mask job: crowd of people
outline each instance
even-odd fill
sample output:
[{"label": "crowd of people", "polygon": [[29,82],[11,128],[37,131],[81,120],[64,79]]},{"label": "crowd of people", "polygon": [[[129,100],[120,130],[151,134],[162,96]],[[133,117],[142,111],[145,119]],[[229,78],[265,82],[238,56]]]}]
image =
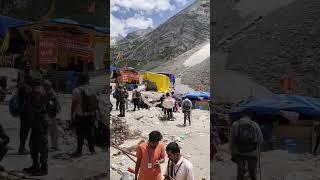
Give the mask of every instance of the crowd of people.
[{"label": "crowd of people", "polygon": [[[168,121],[174,121],[175,117],[174,119],[173,113],[175,112],[179,112],[181,109],[184,114],[184,124],[186,127],[188,119],[189,125],[191,125],[191,113],[193,106],[192,101],[187,98],[185,98],[182,102],[176,99],[179,99],[175,96],[174,91],[171,91],[166,93],[162,95],[159,101],[159,106],[166,117]],[[129,93],[126,87],[122,86],[117,83],[115,87],[115,89],[112,94],[114,99],[116,99],[116,106],[115,110],[120,110],[120,114],[117,116],[121,117],[125,117],[125,114],[126,110],[129,110]],[[142,100],[141,93],[138,89],[139,88],[135,88],[132,92],[131,102],[134,106],[133,111],[139,110],[142,108],[148,108],[148,106],[144,104]],[[112,103],[110,102],[111,107],[113,107]],[[109,88],[112,90],[112,87]]]},{"label": "crowd of people", "polygon": [[[17,84],[17,90],[11,98],[9,102],[9,108],[11,115],[20,119],[20,143],[18,153],[20,155],[26,155],[30,154],[32,162],[31,166],[23,169],[24,172],[33,176],[43,176],[48,174],[48,153],[51,151],[61,151],[59,145],[59,135],[57,119],[57,114],[59,114],[61,109],[61,105],[51,82],[42,75],[38,68],[31,68],[31,57],[25,56],[21,61],[21,67],[18,73]],[[82,154],[82,149],[85,138],[88,142],[90,154],[95,154],[95,142],[97,135],[96,130],[100,128],[101,123],[97,122],[97,116],[99,113],[99,100],[96,91],[89,86],[89,77],[87,73],[80,73],[78,80],[78,86],[73,90],[70,120],[66,120],[69,125],[70,129],[76,131],[77,141],[77,149],[72,153],[67,153],[72,157],[80,157]],[[0,125],[0,162],[6,154],[8,150],[8,146],[10,139],[4,130],[4,126]],[[29,135],[29,145],[30,153],[26,147],[26,143]],[[4,167],[0,167],[0,170],[4,170]],[[104,137],[105,141],[109,138]],[[49,135],[50,137],[50,145],[49,142]]]}]

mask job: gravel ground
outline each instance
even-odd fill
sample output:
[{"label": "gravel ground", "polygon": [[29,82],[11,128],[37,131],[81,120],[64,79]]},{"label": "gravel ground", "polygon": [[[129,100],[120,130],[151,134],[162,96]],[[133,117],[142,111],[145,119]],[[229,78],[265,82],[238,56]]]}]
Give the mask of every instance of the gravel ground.
[{"label": "gravel ground", "polygon": [[[182,154],[192,162],[194,169],[194,176],[196,180],[204,178],[208,180],[210,179],[210,162],[209,158],[210,151],[209,146],[210,140],[209,129],[210,131],[209,118],[209,111],[201,110],[192,110],[192,126],[183,127],[183,113],[174,113],[175,121],[163,121],[162,119],[163,114],[160,108],[150,108],[149,110],[143,109],[139,111],[132,111],[133,108],[131,104],[124,120],[132,131],[137,130],[141,132],[141,138],[129,139],[129,138],[120,146],[122,147],[129,148],[137,145],[139,141],[147,139],[149,133],[154,130],[158,130],[163,134],[164,138],[163,143],[167,144],[175,140],[182,148]],[[118,149],[112,148],[110,149],[111,169],[111,180],[119,180],[124,173],[128,174],[127,168],[130,167],[134,169],[135,165],[128,157],[122,154],[118,155]],[[162,172],[165,171],[167,162],[161,166]],[[111,115],[118,115],[119,111],[112,110]],[[112,103],[115,104],[114,98],[110,97]],[[135,147],[131,153],[135,154]],[[128,179],[132,180],[132,177]]]},{"label": "gravel ground", "polygon": [[[54,152],[50,152],[48,161],[49,167],[49,174],[39,179],[52,180],[60,179],[63,180],[72,180],[89,178],[89,179],[99,175],[106,174],[107,170],[107,160],[106,156],[108,153],[106,150],[96,147],[97,154],[92,156],[88,155],[88,149],[85,145],[82,153],[84,153],[83,157],[75,159],[69,158],[67,154],[75,150],[76,146],[76,142],[75,133],[69,130],[66,130],[66,120],[70,120],[71,95],[63,94],[59,94],[59,100],[62,106],[60,114],[57,115],[58,120],[59,142],[60,151]],[[18,171],[30,166],[32,162],[31,158],[27,155],[21,156],[22,155],[17,155],[19,143],[19,132],[20,122],[18,118],[13,118],[8,111],[8,105],[0,105],[0,111],[1,119],[0,121],[10,138],[9,149],[7,156],[5,156],[1,164],[8,170],[13,170]],[[16,70],[8,68],[0,68],[0,75],[5,75],[9,77],[8,86],[15,85],[15,83],[10,80],[16,78]],[[105,80],[105,76],[101,77],[94,78],[94,87],[100,87]],[[8,175],[1,173],[0,175],[0,179],[6,179]],[[96,179],[108,179],[108,176],[104,175],[105,176]],[[101,99],[107,99],[106,95],[101,95]],[[28,149],[28,141],[26,146]],[[6,99],[9,100],[10,96]]]},{"label": "gravel ground", "polygon": [[[273,150],[275,151],[263,152],[261,154],[261,168],[262,178],[265,180],[316,180],[320,179],[320,171],[319,167],[320,163],[320,156],[315,157],[309,154],[291,154],[285,151],[281,150]],[[219,157],[213,161],[212,172],[212,176],[213,180],[236,180],[236,165],[231,161],[231,157],[228,150],[228,144],[223,145],[225,146],[220,147],[220,151],[217,156]],[[315,164],[318,163],[318,165]]]}]

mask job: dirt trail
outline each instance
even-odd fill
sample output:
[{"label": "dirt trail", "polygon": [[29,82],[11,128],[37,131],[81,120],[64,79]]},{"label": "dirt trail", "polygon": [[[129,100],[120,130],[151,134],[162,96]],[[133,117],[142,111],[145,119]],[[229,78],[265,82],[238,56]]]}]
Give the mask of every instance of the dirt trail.
[{"label": "dirt trail", "polygon": [[252,90],[252,96],[255,96],[272,94],[270,91],[258,84],[252,80],[248,76],[235,72],[231,70],[226,70],[225,66],[227,58],[227,54],[220,52],[214,52],[214,67],[213,71],[214,75],[213,85],[215,94],[214,99],[215,103],[226,102],[235,103],[241,100],[245,99],[251,95],[251,88]]},{"label": "dirt trail", "polygon": [[[141,133],[141,138],[131,139],[127,139],[121,147],[129,148],[137,144],[140,140],[144,139],[147,140],[148,134],[154,130],[158,130],[164,135],[164,143],[167,144],[170,142],[175,141],[182,147],[182,154],[192,162],[194,169],[194,176],[196,180],[204,178],[208,180],[210,179],[210,165],[209,156],[210,150],[209,146],[210,140],[209,129],[209,111],[197,110],[192,110],[192,126],[183,127],[183,113],[174,113],[175,121],[162,121],[163,114],[160,108],[150,108],[149,110],[143,109],[139,111],[132,111],[133,108],[131,104],[126,114],[125,120],[129,127],[133,131],[138,129]],[[126,173],[129,166],[134,168],[134,164],[127,156],[123,155],[112,156],[120,152],[114,148],[110,148],[111,168],[111,180],[119,180],[121,176],[117,171],[124,173]],[[167,162],[161,166],[162,172],[165,172]],[[112,110],[111,115],[118,115],[119,111]],[[115,101],[114,98],[110,97],[112,103],[115,105]]]},{"label": "dirt trail", "polygon": [[[275,151],[261,152],[261,171],[263,180],[316,180],[320,179],[320,171],[319,167],[320,163],[320,156],[315,157],[309,154],[291,154],[285,151],[281,150],[273,150]],[[214,180],[235,180],[236,176],[237,168],[235,163],[231,161],[231,157],[228,148],[228,143],[220,148],[220,153],[218,154],[220,161],[214,160],[213,163],[213,171],[212,173]]]}]

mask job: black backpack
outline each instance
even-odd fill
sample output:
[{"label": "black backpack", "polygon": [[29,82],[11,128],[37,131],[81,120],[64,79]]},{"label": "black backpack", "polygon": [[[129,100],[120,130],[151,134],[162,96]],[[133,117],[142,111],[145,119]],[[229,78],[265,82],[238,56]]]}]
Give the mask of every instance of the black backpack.
[{"label": "black backpack", "polygon": [[9,102],[9,110],[10,114],[14,117],[18,117],[19,116],[21,111],[20,106],[19,98],[18,95],[13,95]]},{"label": "black backpack", "polygon": [[238,132],[236,139],[236,145],[240,153],[246,153],[255,151],[257,148],[257,140],[255,128],[251,124],[247,123],[239,123]]},{"label": "black backpack", "polygon": [[141,97],[141,93],[138,91],[136,91],[137,94],[136,95],[139,99]]},{"label": "black backpack", "polygon": [[32,88],[30,100],[30,104],[33,111],[34,112],[47,112],[47,106],[48,100],[44,89],[42,85],[34,85],[36,86],[32,86]]},{"label": "black backpack", "polygon": [[86,88],[80,88],[80,89],[82,93],[82,109],[84,113],[86,113],[96,112],[94,111],[98,110],[98,101],[97,96],[95,92],[92,88],[88,87]]},{"label": "black backpack", "polygon": [[183,101],[183,110],[187,110],[187,111],[191,109],[191,104],[189,102],[185,101],[184,103]]}]

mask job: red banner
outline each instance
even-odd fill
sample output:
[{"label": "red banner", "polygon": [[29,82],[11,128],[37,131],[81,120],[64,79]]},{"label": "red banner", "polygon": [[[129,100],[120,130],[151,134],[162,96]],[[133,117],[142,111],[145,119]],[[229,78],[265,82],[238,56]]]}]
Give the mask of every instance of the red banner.
[{"label": "red banner", "polygon": [[58,47],[64,51],[66,51],[70,54],[74,54],[78,56],[89,57],[93,57],[93,50],[91,47],[90,35],[86,34],[81,34],[77,35],[77,34],[66,33],[63,33],[59,34],[59,40],[57,43]]},{"label": "red banner", "polygon": [[41,34],[39,38],[38,50],[39,62],[40,65],[51,64],[56,63],[57,61],[58,54],[58,50],[55,37],[49,34]]}]

